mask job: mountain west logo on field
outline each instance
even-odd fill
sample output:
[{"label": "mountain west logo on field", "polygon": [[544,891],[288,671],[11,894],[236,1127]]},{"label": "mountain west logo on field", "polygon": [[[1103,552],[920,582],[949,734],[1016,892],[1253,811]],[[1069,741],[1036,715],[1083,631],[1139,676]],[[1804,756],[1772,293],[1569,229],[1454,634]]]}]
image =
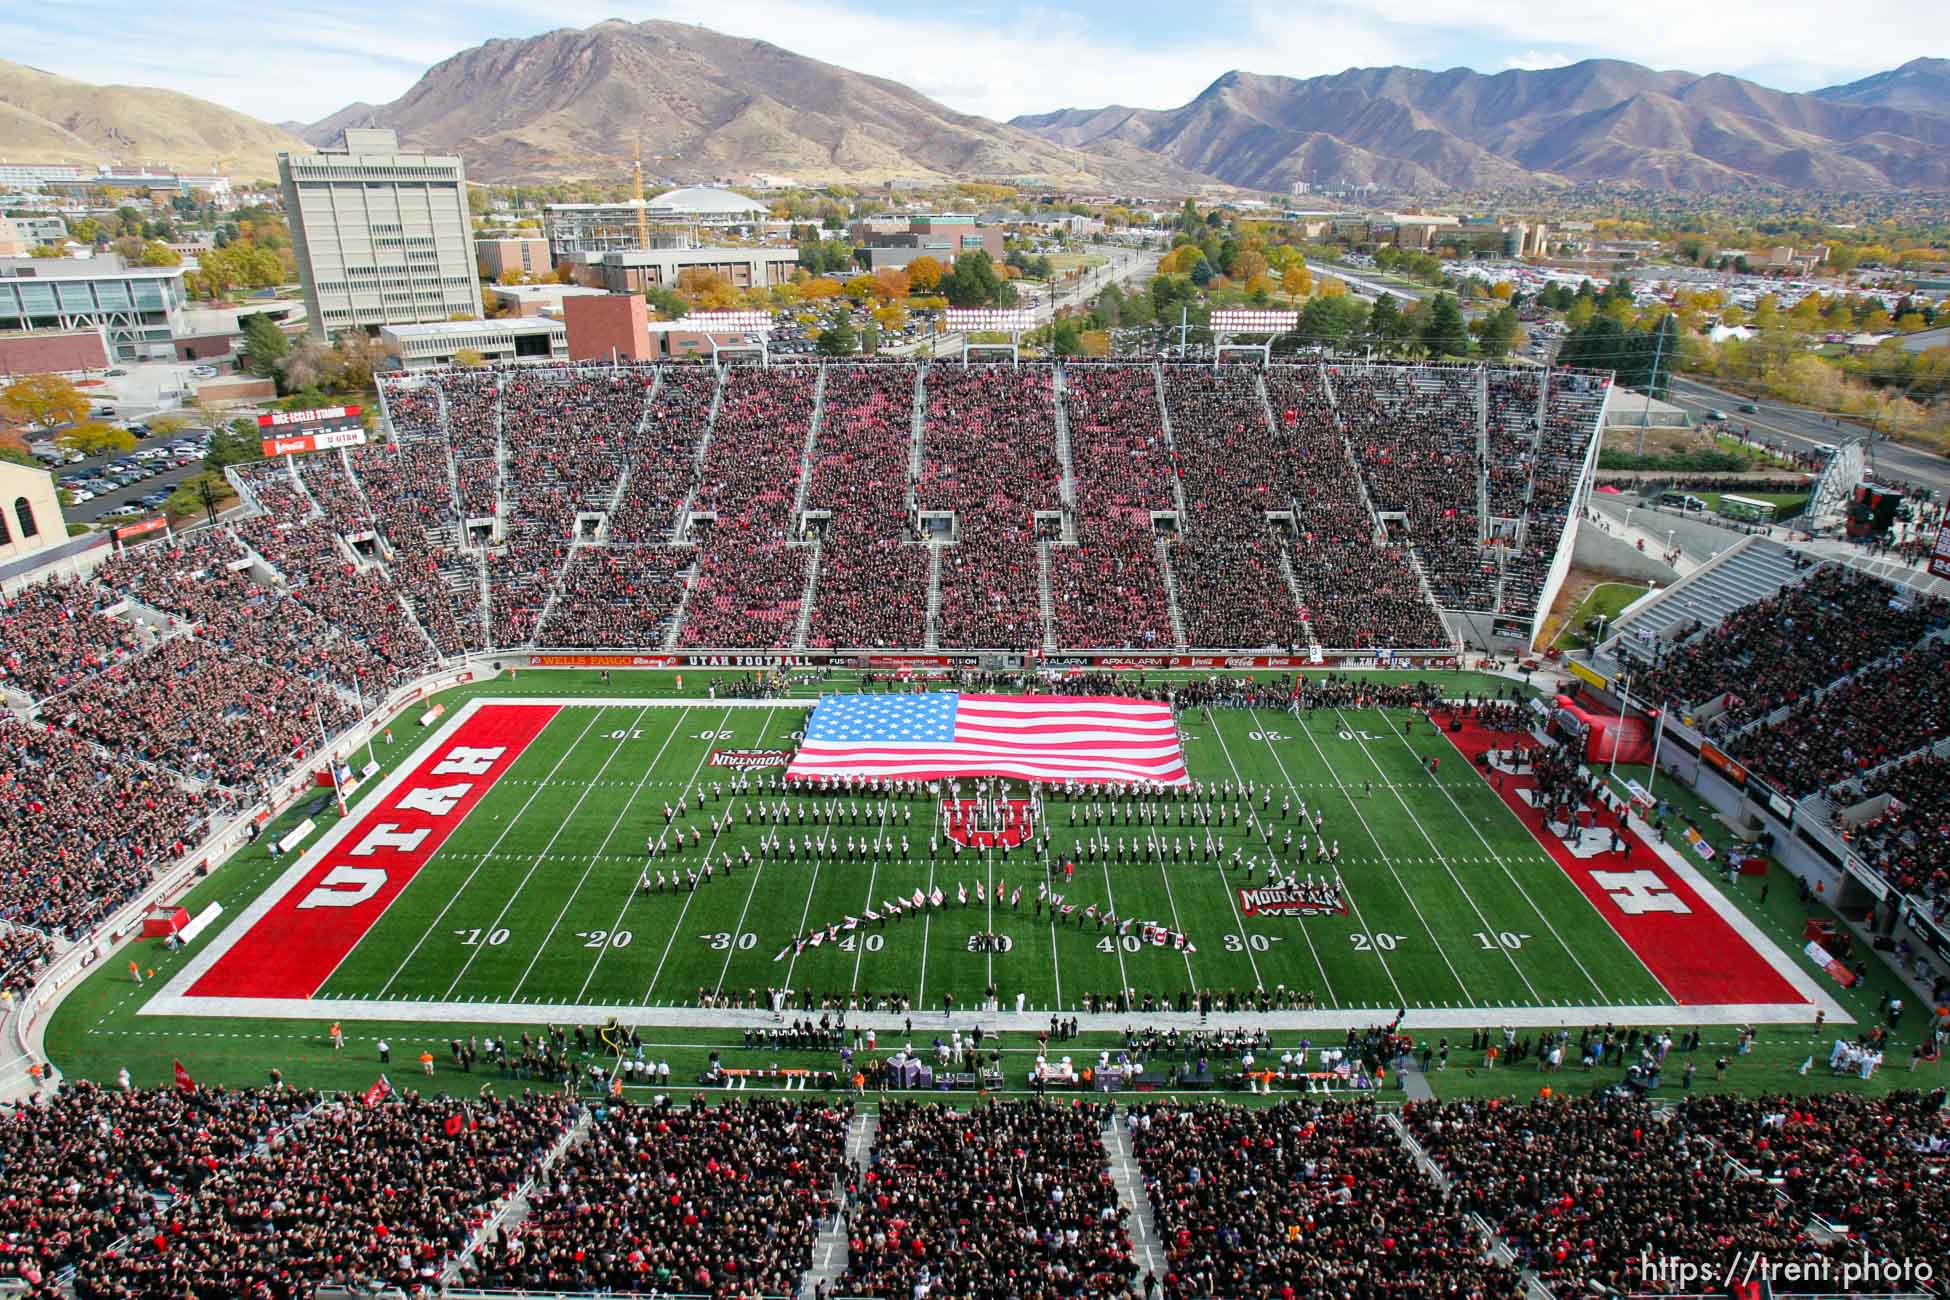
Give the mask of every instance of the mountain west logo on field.
[{"label": "mountain west logo on field", "polygon": [[964,798],[940,800],[940,815],[946,837],[967,847],[982,848],[1020,845],[1032,837],[1034,825],[1034,811],[1029,799]]},{"label": "mountain west logo on field", "polygon": [[790,751],[782,749],[714,749],[708,759],[708,766],[730,768],[740,771],[746,771],[785,766],[790,758]]},{"label": "mountain west logo on field", "polygon": [[1241,908],[1245,915],[1288,915],[1301,917],[1339,915],[1346,915],[1348,910],[1345,896],[1328,882],[1256,888],[1243,888],[1238,891]]}]

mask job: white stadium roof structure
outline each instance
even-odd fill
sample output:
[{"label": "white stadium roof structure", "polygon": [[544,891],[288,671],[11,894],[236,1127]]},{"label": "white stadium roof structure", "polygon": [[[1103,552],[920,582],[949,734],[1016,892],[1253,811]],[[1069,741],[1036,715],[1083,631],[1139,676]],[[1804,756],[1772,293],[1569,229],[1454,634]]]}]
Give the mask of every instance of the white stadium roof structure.
[{"label": "white stadium roof structure", "polygon": [[732,190],[705,186],[690,186],[669,191],[647,200],[646,211],[650,214],[673,215],[700,215],[721,218],[747,216],[762,219],[769,211],[768,207]]}]

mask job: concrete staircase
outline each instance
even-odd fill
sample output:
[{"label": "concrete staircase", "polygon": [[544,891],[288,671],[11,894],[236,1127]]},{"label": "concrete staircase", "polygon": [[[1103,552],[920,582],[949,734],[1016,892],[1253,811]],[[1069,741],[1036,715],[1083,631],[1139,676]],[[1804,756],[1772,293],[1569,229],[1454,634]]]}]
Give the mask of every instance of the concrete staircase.
[{"label": "concrete staircase", "polygon": [[[1155,1225],[1140,1169],[1134,1155],[1128,1126],[1129,1111],[1117,1110],[1111,1126],[1102,1135],[1112,1179],[1126,1213],[1126,1226],[1131,1240],[1134,1264],[1145,1272],[1163,1275],[1167,1260],[1165,1245]],[[1141,1276],[1136,1285],[1143,1286]]]},{"label": "concrete staircase", "polygon": [[450,1287],[460,1279],[462,1269],[472,1260],[482,1245],[494,1239],[503,1230],[511,1232],[527,1220],[530,1208],[529,1197],[537,1180],[543,1180],[567,1152],[586,1141],[592,1126],[591,1112],[585,1108],[542,1159],[534,1174],[488,1216],[473,1233],[466,1247],[450,1261],[442,1272],[440,1281],[443,1288]]},{"label": "concrete staircase", "polygon": [[[814,1244],[812,1266],[802,1277],[797,1294],[800,1300],[812,1300],[822,1284],[831,1292],[849,1262],[846,1206],[823,1226]],[[856,1110],[849,1124],[846,1145],[846,1160],[851,1181],[863,1184],[878,1128],[878,1113]],[[843,1186],[849,1179],[844,1173],[839,1180]]]},{"label": "concrete staircase", "polygon": [[813,410],[803,448],[792,515],[795,525],[803,519],[818,436],[822,426],[828,367],[821,365],[816,383]]},{"label": "concrete staircase", "polygon": [[1154,547],[1163,584],[1167,596],[1169,621],[1174,647],[1182,649],[1189,646],[1179,603],[1176,580],[1169,562],[1169,556],[1165,541],[1160,537],[1154,539]]},{"label": "concrete staircase", "polygon": [[1046,651],[1054,651],[1057,645],[1055,629],[1053,599],[1050,577],[1051,567],[1051,542],[1043,541],[1038,543],[1038,568],[1039,604],[1043,625],[1042,647]]},{"label": "concrete staircase", "polygon": [[798,619],[792,645],[796,649],[806,648],[823,550],[822,544],[814,543],[809,547],[810,551],[806,580],[803,588]]},{"label": "concrete staircase", "polygon": [[929,545],[930,554],[927,617],[926,649],[933,650],[939,649],[939,618],[941,598],[940,590],[943,544],[933,543]]},{"label": "concrete staircase", "polygon": [[1076,501],[1076,489],[1070,439],[1066,397],[1067,386],[1065,370],[1060,363],[1055,367],[1053,383],[1055,450],[1062,468],[1061,498],[1066,511],[1074,510]]}]

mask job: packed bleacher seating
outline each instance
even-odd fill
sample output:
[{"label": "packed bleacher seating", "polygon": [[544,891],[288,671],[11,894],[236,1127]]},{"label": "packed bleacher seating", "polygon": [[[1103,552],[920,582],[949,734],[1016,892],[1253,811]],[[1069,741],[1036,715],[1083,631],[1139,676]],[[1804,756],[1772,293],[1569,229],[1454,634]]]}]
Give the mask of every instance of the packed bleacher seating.
[{"label": "packed bleacher seating", "polygon": [[1412,544],[1440,604],[1452,608],[1487,610],[1495,599],[1480,558],[1478,425],[1477,392],[1479,373],[1475,367],[1335,366],[1329,369],[1341,422],[1376,513],[1403,516],[1403,540]]},{"label": "packed bleacher seating", "polygon": [[817,647],[912,647],[926,644],[930,557],[916,534],[910,508],[910,475],[917,368],[908,365],[828,366],[821,422],[809,472],[806,509],[829,512],[820,537],[819,570],[807,644]]},{"label": "packed bleacher seating", "polygon": [[[120,1247],[76,1259],[75,1294],[92,1300],[168,1294],[252,1295],[309,1294],[321,1286],[431,1289],[489,1212],[532,1172],[564,1129],[572,1102],[561,1096],[459,1101],[406,1095],[376,1106],[338,1100],[319,1105],[288,1131],[246,1148],[237,1140],[225,1154],[194,1152],[182,1163],[208,1172],[168,1203],[129,1211],[129,1240]],[[244,1093],[246,1109],[278,1101]],[[189,1104],[223,1093],[199,1090]],[[255,1118],[257,1132],[268,1126],[267,1117]]]},{"label": "packed bleacher seating", "polygon": [[1080,1102],[1058,1106],[992,1100],[965,1111],[936,1102],[883,1102],[870,1168],[861,1180],[858,1207],[848,1217],[849,1261],[835,1293],[849,1296],[978,1295],[1005,1294],[1079,1298],[1121,1295],[1137,1273],[1121,1207],[1100,1135],[1111,1111],[1102,1104]]},{"label": "packed bleacher seating", "polygon": [[133,622],[97,612],[111,596],[92,583],[56,578],[0,597],[0,683],[36,700],[54,695],[126,661],[154,639],[154,633],[146,637]]},{"label": "packed bleacher seating", "polygon": [[181,790],[165,773],[108,753],[62,732],[15,721],[0,722],[0,859],[11,867],[0,887],[0,920],[70,938],[88,930],[147,885],[159,867],[197,841],[208,818],[225,805],[221,791],[202,796]]},{"label": "packed bleacher seating", "polygon": [[701,552],[679,635],[681,645],[779,648],[795,643],[812,549],[796,540],[792,515],[814,410],[819,372],[812,366],[766,369],[740,365],[727,372],[699,482],[690,507],[690,531]]},{"label": "packed bleacher seating", "polygon": [[1222,1295],[1306,1295],[1506,1297],[1516,1289],[1514,1271],[1496,1265],[1431,1179],[1416,1167],[1379,1112],[1369,1106],[1288,1101],[1258,1109],[1226,1104],[1145,1103],[1130,1108],[1130,1135],[1157,1231],[1167,1250],[1166,1300]]},{"label": "packed bleacher seating", "polygon": [[943,548],[940,558],[938,636],[942,646],[1039,648],[1044,641],[1036,515],[1060,511],[1062,472],[1055,445],[1055,403],[1051,371],[1000,365],[932,366],[924,382],[926,409],[921,477],[915,488],[918,509],[954,513],[956,541]]},{"label": "packed bleacher seating", "polygon": [[1576,485],[1604,409],[1612,377],[1577,371],[1552,371],[1549,377],[1545,400],[1546,411],[1531,475],[1531,489],[1521,543],[1506,556],[1498,612],[1526,618],[1536,612],[1550,566],[1567,523]]},{"label": "packed bleacher seating", "polygon": [[1784,706],[1792,706],[1820,688],[1919,641],[1925,634],[1950,622],[1950,606],[1935,598],[1915,598],[1894,609],[1897,593],[1887,583],[1847,566],[1829,563],[1773,596],[1743,607],[1717,627],[1702,628],[1637,679],[1645,696],[1699,707],[1727,694],[1726,711],[1714,720],[1713,730],[1724,733]]},{"label": "packed bleacher seating", "polygon": [[1735,1249],[1761,1252],[1777,1265],[1810,1261],[1818,1254],[1804,1232],[1805,1215],[1782,1205],[1767,1180],[1727,1169],[1707,1138],[1679,1119],[1667,1120],[1642,1100],[1605,1096],[1513,1102],[1410,1103],[1403,1118],[1421,1145],[1453,1181],[1456,1208],[1481,1214],[1516,1250],[1520,1261],[1561,1296],[1604,1290],[1672,1290],[1656,1278],[1640,1278],[1641,1259],[1684,1259],[1712,1267]]},{"label": "packed bleacher seating", "polygon": [[513,1236],[487,1243],[465,1274],[475,1284],[507,1288],[728,1296],[791,1295],[809,1265],[819,1222],[838,1212],[834,1181],[842,1163],[850,1108],[818,1101],[740,1100],[709,1104],[694,1095],[689,1104],[613,1105],[593,1123],[588,1139],[568,1153],[530,1194],[530,1216]]},{"label": "packed bleacher seating", "polygon": [[1067,369],[1064,403],[1075,497],[1071,512],[1075,527],[1075,545],[1048,548],[1055,641],[1064,647],[1170,648],[1175,642],[1152,512],[1177,512],[1171,449],[1165,434],[1154,369],[1148,365],[1073,365]]},{"label": "packed bleacher seating", "polygon": [[1830,686],[1818,698],[1810,696],[1793,703],[1787,716],[1744,731],[1726,745],[1727,751],[1757,773],[1798,797],[1891,761],[1950,734],[1950,691],[1945,688],[1945,674],[1950,672],[1950,643],[1937,640],[1902,652],[1879,665]]},{"label": "packed bleacher seating", "polygon": [[1488,446],[1486,489],[1490,516],[1514,520],[1524,515],[1540,432],[1541,373],[1540,369],[1490,370],[1486,379]]},{"label": "packed bleacher seating", "polygon": [[1950,917],[1950,760],[1924,752],[1883,769],[1870,778],[1831,789],[1829,799],[1839,809],[1885,795],[1890,797],[1881,810],[1845,831],[1851,849],[1896,888],[1925,903],[1940,922]]},{"label": "packed bleacher seating", "polygon": [[[1346,649],[1382,646],[1409,648],[1440,646],[1449,641],[1437,612],[1429,603],[1401,542],[1376,542],[1377,522],[1369,510],[1334,407],[1328,378],[1317,364],[1269,367],[1265,377],[1268,396],[1288,452],[1282,463],[1296,511],[1296,538],[1292,546],[1292,564],[1312,638],[1326,646]],[[1474,540],[1457,535],[1458,544],[1474,550]],[[1344,374],[1336,382],[1343,387],[1352,379]]]},{"label": "packed bleacher seating", "polygon": [[1187,636],[1192,645],[1237,648],[1301,648],[1306,642],[1296,595],[1284,572],[1281,546],[1266,515],[1291,509],[1279,453],[1253,371],[1245,366],[1179,365],[1164,367],[1166,408],[1187,511],[1182,538],[1170,555]]}]

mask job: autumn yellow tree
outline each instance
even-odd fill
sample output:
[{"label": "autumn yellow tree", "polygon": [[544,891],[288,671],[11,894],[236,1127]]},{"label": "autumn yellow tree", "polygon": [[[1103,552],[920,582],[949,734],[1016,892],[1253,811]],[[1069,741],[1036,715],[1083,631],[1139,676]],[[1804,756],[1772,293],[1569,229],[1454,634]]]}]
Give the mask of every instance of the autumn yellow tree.
[{"label": "autumn yellow tree", "polygon": [[1305,297],[1312,291],[1313,279],[1309,269],[1301,260],[1288,264],[1281,277],[1281,287],[1287,293],[1296,297]]},{"label": "autumn yellow tree", "polygon": [[917,293],[931,293],[939,286],[944,269],[939,261],[928,255],[922,255],[912,260],[905,269],[909,279],[911,291]]},{"label": "autumn yellow tree", "polygon": [[0,389],[0,414],[13,421],[37,425],[45,428],[80,420],[89,413],[90,402],[70,381],[52,374],[27,375]]},{"label": "autumn yellow tree", "polygon": [[874,295],[884,300],[902,299],[907,297],[911,290],[912,284],[910,274],[898,268],[886,267],[874,272]]}]

